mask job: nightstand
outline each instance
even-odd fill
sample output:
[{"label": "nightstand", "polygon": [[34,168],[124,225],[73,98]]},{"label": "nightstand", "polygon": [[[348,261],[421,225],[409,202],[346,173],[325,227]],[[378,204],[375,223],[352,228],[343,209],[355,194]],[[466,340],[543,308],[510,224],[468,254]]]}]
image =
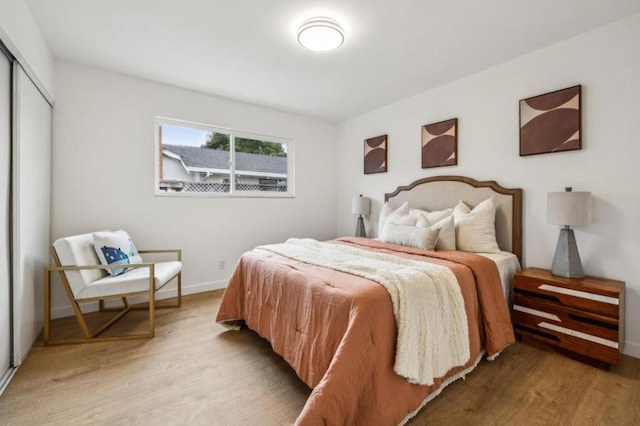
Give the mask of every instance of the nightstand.
[{"label": "nightstand", "polygon": [[513,313],[514,331],[522,341],[549,347],[565,355],[604,369],[618,363],[624,343],[624,293],[625,283],[621,281],[590,277],[579,279],[554,276],[548,270],[536,268],[528,268],[514,275],[514,302]]}]

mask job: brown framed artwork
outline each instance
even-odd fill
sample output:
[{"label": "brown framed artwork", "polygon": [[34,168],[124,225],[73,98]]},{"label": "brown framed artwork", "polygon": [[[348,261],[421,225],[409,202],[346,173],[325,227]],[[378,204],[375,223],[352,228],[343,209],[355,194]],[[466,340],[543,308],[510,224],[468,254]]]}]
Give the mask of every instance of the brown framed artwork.
[{"label": "brown framed artwork", "polygon": [[387,151],[388,135],[382,135],[364,140],[364,174],[378,173],[387,171]]},{"label": "brown framed artwork", "polygon": [[581,85],[575,86],[520,100],[519,110],[520,118],[520,156],[524,156],[564,151],[577,150],[582,149],[581,130]]},{"label": "brown framed artwork", "polygon": [[445,166],[457,165],[457,125],[458,123],[457,118],[447,120],[422,126],[422,144],[421,146],[422,168],[429,168]]}]

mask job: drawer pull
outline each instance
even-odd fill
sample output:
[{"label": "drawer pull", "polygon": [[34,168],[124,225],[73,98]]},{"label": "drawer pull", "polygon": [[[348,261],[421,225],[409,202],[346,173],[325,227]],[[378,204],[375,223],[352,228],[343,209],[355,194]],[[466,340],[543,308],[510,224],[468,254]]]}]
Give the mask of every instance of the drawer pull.
[{"label": "drawer pull", "polygon": [[516,333],[520,332],[524,332],[538,336],[543,337],[547,339],[556,341],[557,342],[561,342],[561,341],[556,335],[548,333],[546,333],[538,329],[535,329],[524,326],[523,325],[515,324],[514,329]]},{"label": "drawer pull", "polygon": [[615,305],[619,305],[619,299],[615,298],[576,290],[568,289],[561,287],[554,286],[549,284],[543,284],[538,287],[540,290],[544,290],[582,298],[587,299],[593,300]]},{"label": "drawer pull", "polygon": [[618,331],[619,329],[618,325],[609,323],[595,319],[589,318],[576,314],[568,313],[568,317],[575,321],[593,325],[611,330]]},{"label": "drawer pull", "polygon": [[533,309],[518,305],[514,305],[513,310],[533,315],[540,317],[545,318],[556,321],[561,322],[561,319],[557,316],[553,314]]},{"label": "drawer pull", "polygon": [[557,296],[551,295],[549,294],[532,291],[516,288],[515,291],[516,294],[520,294],[528,297],[552,302],[557,303],[561,303]]},{"label": "drawer pull", "polygon": [[585,333],[563,327],[553,324],[545,322],[539,322],[538,327],[544,328],[586,340],[606,346],[618,349],[618,343],[607,339],[602,338]]}]

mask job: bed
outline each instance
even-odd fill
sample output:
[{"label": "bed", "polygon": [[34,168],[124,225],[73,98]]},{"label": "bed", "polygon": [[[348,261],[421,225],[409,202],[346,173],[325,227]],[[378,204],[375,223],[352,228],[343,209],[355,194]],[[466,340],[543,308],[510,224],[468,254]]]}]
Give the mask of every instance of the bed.
[{"label": "bed", "polygon": [[[393,208],[409,203],[412,208],[431,211],[450,208],[462,200],[471,208],[490,198],[495,208],[495,239],[500,252],[484,255],[455,250],[425,250],[372,239],[345,237],[329,242],[297,240],[283,244],[259,247],[244,254],[238,263],[223,297],[217,317],[218,322],[234,330],[246,325],[270,342],[275,352],[281,355],[312,391],[295,424],[370,424],[391,425],[404,424],[447,385],[473,370],[484,356],[493,359],[515,340],[509,314],[510,277],[517,270],[522,253],[522,190],[505,188],[492,181],[481,182],[462,176],[442,176],[421,179],[384,196]],[[416,285],[417,277],[425,277],[425,284]],[[392,261],[389,272],[383,266]]]}]

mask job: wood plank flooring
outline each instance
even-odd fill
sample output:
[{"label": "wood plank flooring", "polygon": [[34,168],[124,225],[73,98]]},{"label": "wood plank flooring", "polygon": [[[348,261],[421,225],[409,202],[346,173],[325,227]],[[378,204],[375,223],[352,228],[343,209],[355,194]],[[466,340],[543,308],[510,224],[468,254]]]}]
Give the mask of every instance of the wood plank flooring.
[{"label": "wood plank flooring", "polygon": [[[52,347],[35,346],[0,400],[0,425],[150,425],[288,425],[294,422],[310,392],[285,362],[272,351],[269,344],[251,331],[228,331],[215,323],[221,292],[186,296],[181,309],[157,310],[155,339]],[[628,356],[609,373],[521,343],[508,348],[495,362],[484,361],[465,379],[451,384],[410,421],[410,425],[640,425],[640,360]],[[60,319],[53,324],[58,336],[76,333],[76,327],[72,319]],[[138,311],[124,320],[123,328],[145,327],[145,311]]]}]

